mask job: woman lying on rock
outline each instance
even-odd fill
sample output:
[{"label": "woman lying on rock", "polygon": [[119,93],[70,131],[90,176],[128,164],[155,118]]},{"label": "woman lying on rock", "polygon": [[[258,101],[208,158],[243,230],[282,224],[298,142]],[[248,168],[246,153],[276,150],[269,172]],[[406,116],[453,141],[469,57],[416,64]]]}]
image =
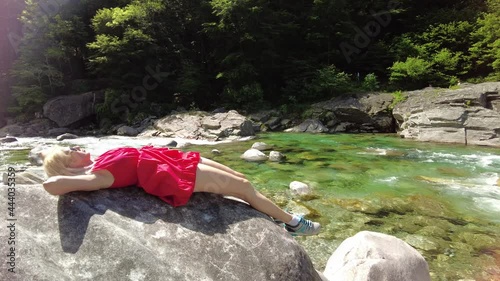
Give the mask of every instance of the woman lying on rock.
[{"label": "woman lying on rock", "polygon": [[256,209],[278,220],[285,222],[285,228],[291,235],[317,235],[320,230],[320,224],[283,211],[270,200],[254,189],[244,175],[214,161],[201,157],[198,152],[184,152],[174,149],[146,146],[139,149],[128,147],[123,147],[110,150],[92,160],[90,154],[77,146],[68,148],[55,147],[44,156],[44,169],[49,177],[43,184],[46,191],[53,195],[60,195],[73,191],[90,191],[108,188],[119,188],[134,185],[142,187],[147,193],[157,196],[164,201],[175,207],[185,205],[190,198],[193,192],[208,192],[237,197],[247,202]]}]

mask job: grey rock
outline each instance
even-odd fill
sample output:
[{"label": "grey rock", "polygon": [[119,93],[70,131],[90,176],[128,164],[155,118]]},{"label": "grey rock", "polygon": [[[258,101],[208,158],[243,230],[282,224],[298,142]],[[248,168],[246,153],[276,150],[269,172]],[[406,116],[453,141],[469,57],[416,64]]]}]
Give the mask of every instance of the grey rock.
[{"label": "grey rock", "polygon": [[59,96],[46,102],[43,107],[43,112],[44,116],[57,123],[59,127],[64,127],[91,116],[95,114],[95,105],[104,101],[104,92],[89,92],[78,95],[73,95]]},{"label": "grey rock", "polygon": [[277,151],[271,151],[269,154],[269,161],[276,162],[281,162],[285,160],[286,158],[287,157],[283,154]]},{"label": "grey rock", "polygon": [[424,141],[494,146],[500,147],[500,82],[491,82],[474,85],[464,85],[459,89],[455,90],[445,89],[425,89],[406,93],[407,99],[394,108],[393,113],[398,125],[398,132],[402,137]]},{"label": "grey rock", "polygon": [[293,195],[300,195],[298,196],[306,195],[310,194],[312,190],[311,189],[308,185],[302,182],[298,181],[294,181],[289,184],[289,188],[291,191]]},{"label": "grey rock", "polygon": [[26,127],[24,133],[23,132],[22,136],[27,137],[33,137],[41,135],[39,134],[41,133],[33,128],[34,127],[28,126],[30,127]]},{"label": "grey rock", "polygon": [[249,117],[251,120],[263,123],[267,122],[271,117],[279,117],[280,113],[276,110],[263,110],[265,111],[261,111],[251,114]]},{"label": "grey rock", "polygon": [[[393,118],[389,108],[393,100],[392,94],[373,92],[375,93],[366,93],[345,95],[336,97],[330,100],[313,104],[310,109],[311,119],[317,119],[328,125],[329,130],[332,132],[393,132]],[[344,125],[341,123],[349,123]]]},{"label": "grey rock", "polygon": [[252,123],[253,131],[256,133],[261,131],[261,124],[256,123]]},{"label": "grey rock", "polygon": [[[45,280],[107,280],[111,281],[132,280],[222,280],[267,280],[286,281],[293,280],[316,281],[322,280],[315,270],[308,255],[300,245],[269,218],[245,204],[215,195],[201,193],[195,194],[185,207],[172,208],[158,198],[145,194],[141,189],[133,187],[86,192],[75,192],[58,197],[49,195],[40,185],[23,186],[23,195],[16,198],[16,205],[25,207],[16,209],[17,244],[24,245],[16,248],[18,271],[15,276],[18,281]],[[10,280],[9,272],[4,270],[0,272],[0,280]],[[7,206],[6,196],[0,196],[0,205]],[[8,253],[6,242],[0,246],[2,252]],[[6,187],[2,185],[0,192],[7,194]]]},{"label": "grey rock", "polygon": [[285,131],[290,132],[299,132],[318,133],[323,133],[328,132],[328,128],[323,125],[322,122],[316,119],[307,119],[299,125]]},{"label": "grey rock", "polygon": [[173,114],[159,119],[155,121],[153,128],[149,128],[138,135],[151,135],[152,130],[159,131],[167,135],[188,139],[220,140],[228,138],[254,135],[253,123],[232,109],[231,111],[213,114],[201,111],[180,113]]},{"label": "grey rock", "polygon": [[[16,171],[15,178],[15,184],[18,185],[26,185],[39,184],[43,183],[46,177],[44,170],[41,168],[37,168],[39,169],[31,169],[23,171],[17,172]],[[3,173],[3,184],[6,185],[8,184],[8,180],[7,182],[8,177],[7,173]]]},{"label": "grey rock", "polygon": [[174,140],[171,140],[170,142],[165,145],[168,147],[176,147],[178,146],[178,142]]},{"label": "grey rock", "polygon": [[223,107],[219,107],[221,108],[217,108],[211,112],[214,114],[217,113],[224,113],[228,111]]},{"label": "grey rock", "polygon": [[68,128],[64,128],[64,127],[62,128],[53,128],[49,130],[48,131],[48,135],[52,136],[56,136],[61,135],[67,133],[69,133],[71,130]]},{"label": "grey rock", "polygon": [[260,150],[260,151],[269,149],[269,147],[266,143],[262,142],[256,142],[252,144],[251,148],[254,149]]},{"label": "grey rock", "polygon": [[11,124],[13,125],[7,125],[0,129],[0,137],[13,136],[20,136],[23,134],[24,130],[24,128],[19,125],[15,124]]},{"label": "grey rock", "polygon": [[117,133],[118,135],[127,136],[134,136],[138,135],[139,131],[135,128],[133,128],[129,126],[122,126],[117,129]]},{"label": "grey rock", "polygon": [[68,139],[74,139],[78,138],[78,136],[74,134],[66,133],[63,134],[56,137],[57,142],[58,141],[60,141]]},{"label": "grey rock", "polygon": [[329,280],[346,280],[369,281],[431,281],[427,263],[420,253],[403,241],[395,237],[380,233],[365,231],[361,231],[354,236],[347,239],[337,248],[328,261],[323,275]]},{"label": "grey rock", "polygon": [[258,162],[267,160],[268,158],[265,154],[260,151],[256,149],[250,149],[246,151],[241,155],[241,158],[247,161],[252,162]]},{"label": "grey rock", "polygon": [[217,119],[213,116],[206,116],[201,120],[201,124],[204,129],[208,129],[213,130],[219,129],[221,126],[221,125]]},{"label": "grey rock", "polygon": [[6,137],[0,138],[0,143],[7,143],[16,142],[17,140],[17,138],[8,136]]},{"label": "grey rock", "polygon": [[279,117],[271,117],[269,120],[264,123],[269,129],[269,130],[273,131],[277,131],[277,130],[281,129],[281,118]]},{"label": "grey rock", "polygon": [[239,136],[245,137],[247,136],[251,136],[255,135],[255,132],[254,127],[252,122],[248,120],[245,120],[240,126],[239,130],[240,128]]}]

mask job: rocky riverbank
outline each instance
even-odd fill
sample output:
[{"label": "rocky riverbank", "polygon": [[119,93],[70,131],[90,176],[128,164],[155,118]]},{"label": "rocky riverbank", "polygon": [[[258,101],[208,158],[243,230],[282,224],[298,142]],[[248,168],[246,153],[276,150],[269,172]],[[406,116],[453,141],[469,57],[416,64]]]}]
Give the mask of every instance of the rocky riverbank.
[{"label": "rocky riverbank", "polygon": [[27,123],[15,124],[10,121],[8,125],[0,129],[0,137],[11,136],[31,137],[38,136],[57,136],[68,133],[78,136],[95,136],[110,135],[179,137],[189,139],[215,141],[236,139],[246,136],[252,136],[261,131],[283,131],[321,133],[398,133],[401,137],[424,141],[493,146],[500,147],[500,82],[477,84],[465,84],[456,89],[427,88],[422,90],[401,93],[399,97],[402,101],[396,102],[395,94],[375,93],[347,94],[322,102],[313,104],[299,116],[295,115],[287,116],[276,110],[266,110],[244,116],[234,110],[227,111],[220,109],[215,112],[188,111],[177,111],[163,117],[150,116],[134,124],[117,124],[107,131],[84,122],[94,115],[92,107],[99,98],[93,98],[89,93],[78,96],[58,97],[56,101],[49,101],[44,107],[44,114]]}]

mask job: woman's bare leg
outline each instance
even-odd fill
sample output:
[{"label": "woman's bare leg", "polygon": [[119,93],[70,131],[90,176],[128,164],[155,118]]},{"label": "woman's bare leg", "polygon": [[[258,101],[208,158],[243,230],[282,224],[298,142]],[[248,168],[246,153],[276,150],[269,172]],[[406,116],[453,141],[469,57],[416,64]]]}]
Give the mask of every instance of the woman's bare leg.
[{"label": "woman's bare leg", "polygon": [[246,176],[245,175],[234,170],[222,164],[212,160],[202,157],[200,163],[203,164],[225,171],[229,173],[237,176],[241,178],[246,178]]},{"label": "woman's bare leg", "polygon": [[208,192],[237,197],[249,203],[254,208],[274,218],[284,222],[288,222],[292,219],[292,215],[284,211],[263,195],[254,189],[254,188],[247,179],[239,177],[236,175],[203,163],[199,163],[197,168],[196,181],[194,189],[194,192]]}]

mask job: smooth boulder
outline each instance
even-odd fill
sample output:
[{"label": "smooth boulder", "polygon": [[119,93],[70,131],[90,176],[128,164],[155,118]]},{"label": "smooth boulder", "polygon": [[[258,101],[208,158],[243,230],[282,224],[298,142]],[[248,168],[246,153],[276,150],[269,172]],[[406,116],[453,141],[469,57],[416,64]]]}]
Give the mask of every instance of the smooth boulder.
[{"label": "smooth boulder", "polygon": [[349,281],[353,280],[360,281],[431,281],[427,262],[419,252],[402,240],[392,236],[380,233],[367,231],[362,231],[343,241],[328,260],[324,273],[327,279],[333,281]]},{"label": "smooth boulder", "polygon": [[[268,217],[244,203],[205,193],[196,193],[186,206],[175,208],[135,187],[102,190],[93,192],[73,192],[60,197],[49,195],[40,185],[24,186],[19,185],[16,200],[16,248],[16,274],[12,275],[5,268],[0,273],[0,280],[30,280],[174,280],[178,281],[207,280],[301,280],[308,281],[321,280],[304,249],[288,234]],[[6,196],[0,196],[0,205],[7,206]],[[0,250],[8,254],[7,243],[2,243]],[[7,194],[7,186],[1,186],[0,193]]]},{"label": "smooth boulder", "polygon": [[269,158],[264,153],[259,150],[255,149],[251,148],[253,149],[249,149],[242,154],[241,157],[243,159],[247,161],[252,162],[266,161]]}]

